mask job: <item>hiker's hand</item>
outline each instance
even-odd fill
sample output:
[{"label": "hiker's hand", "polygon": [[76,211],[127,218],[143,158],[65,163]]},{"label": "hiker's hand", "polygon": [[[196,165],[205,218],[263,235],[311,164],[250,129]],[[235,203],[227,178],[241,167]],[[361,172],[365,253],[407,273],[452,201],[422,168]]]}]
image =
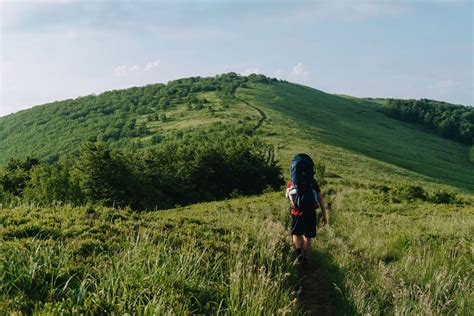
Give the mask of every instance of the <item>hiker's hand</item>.
[{"label": "hiker's hand", "polygon": [[323,215],[322,220],[323,225],[326,225],[328,222],[327,218],[328,217],[324,216]]}]

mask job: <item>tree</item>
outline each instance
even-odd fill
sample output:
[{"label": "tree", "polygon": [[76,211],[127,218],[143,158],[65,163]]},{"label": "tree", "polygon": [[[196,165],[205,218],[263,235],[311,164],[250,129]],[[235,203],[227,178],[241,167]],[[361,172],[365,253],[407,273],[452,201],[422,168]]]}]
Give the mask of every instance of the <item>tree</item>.
[{"label": "tree", "polygon": [[169,107],[170,106],[170,102],[168,98],[166,97],[164,97],[160,99],[159,104],[160,108],[162,111],[166,111]]},{"label": "tree", "polygon": [[400,120],[421,124],[436,131],[440,136],[453,139],[468,144],[472,144],[474,135],[474,110],[465,106],[457,105],[425,99],[417,100],[406,100],[390,99],[384,106],[383,110],[387,115]]},{"label": "tree", "polygon": [[445,118],[447,119],[442,120],[438,126],[437,127],[437,132],[443,137],[449,138],[453,138],[454,137],[456,132],[456,128],[455,123],[449,118]]},{"label": "tree", "polygon": [[62,159],[51,165],[41,164],[32,169],[31,174],[31,178],[25,190],[24,195],[25,199],[46,205],[58,201],[68,202],[70,203],[79,204],[84,200],[78,182],[72,177],[71,172],[75,161],[68,159]]},{"label": "tree", "polygon": [[0,186],[2,186],[4,192],[8,192],[16,196],[21,196],[27,184],[30,179],[30,172],[33,167],[39,165],[39,161],[35,158],[27,157],[25,160],[13,159],[8,160],[4,169],[0,171]]},{"label": "tree", "polygon": [[116,203],[122,203],[126,200],[124,187],[127,183],[125,180],[128,174],[126,168],[119,160],[112,156],[111,152],[105,145],[97,143],[84,143],[80,149],[80,156],[75,169],[75,175],[86,200],[96,202],[102,202],[108,205]]}]

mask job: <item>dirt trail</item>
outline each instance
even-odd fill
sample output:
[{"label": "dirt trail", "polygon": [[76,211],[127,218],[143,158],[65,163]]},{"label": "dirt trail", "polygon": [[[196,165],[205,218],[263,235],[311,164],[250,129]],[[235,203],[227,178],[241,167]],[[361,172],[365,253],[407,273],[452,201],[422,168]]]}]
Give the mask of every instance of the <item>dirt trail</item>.
[{"label": "dirt trail", "polygon": [[[301,286],[301,293],[300,295],[301,303],[305,311],[310,315],[333,315],[333,310],[330,297],[332,289],[332,285],[329,280],[327,273],[322,267],[322,265],[313,258],[305,267],[300,268],[300,276],[302,277]],[[264,111],[243,99],[239,98],[234,95],[235,99],[243,103],[257,111],[261,116],[253,130],[256,130],[262,126],[264,122],[268,117]]]},{"label": "dirt trail", "polygon": [[264,111],[257,107],[251,104],[245,100],[237,97],[235,97],[237,100],[243,103],[257,111],[259,113],[260,117],[256,125],[253,129],[256,130],[262,126],[264,121],[268,118],[266,113]]},{"label": "dirt trail", "polygon": [[316,262],[313,258],[308,265],[301,269],[300,272],[302,278],[301,285],[302,289],[300,297],[301,299],[301,303],[305,311],[310,315],[333,315],[333,310],[331,300],[332,285],[326,272],[322,267],[320,263]]}]

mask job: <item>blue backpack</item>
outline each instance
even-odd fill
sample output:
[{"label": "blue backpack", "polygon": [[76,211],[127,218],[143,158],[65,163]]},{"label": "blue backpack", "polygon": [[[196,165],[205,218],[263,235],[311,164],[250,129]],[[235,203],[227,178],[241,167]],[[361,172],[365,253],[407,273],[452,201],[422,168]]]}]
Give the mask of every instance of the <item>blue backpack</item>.
[{"label": "blue backpack", "polygon": [[296,196],[293,207],[300,212],[311,211],[317,207],[317,197],[314,190],[314,163],[310,156],[302,153],[296,155],[293,159],[290,166],[290,172],[293,189],[296,190]]}]

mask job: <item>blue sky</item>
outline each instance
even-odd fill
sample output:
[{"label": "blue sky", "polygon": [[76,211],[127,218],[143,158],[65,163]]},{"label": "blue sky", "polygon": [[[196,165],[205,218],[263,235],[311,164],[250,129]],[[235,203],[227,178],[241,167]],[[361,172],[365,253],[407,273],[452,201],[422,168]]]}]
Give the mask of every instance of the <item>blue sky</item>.
[{"label": "blue sky", "polygon": [[332,93],[340,93],[357,96],[413,98],[423,97],[473,106],[473,2],[453,0],[413,1],[177,1],[139,1],[1,0],[1,66],[0,115],[4,115],[42,103],[132,86],[137,86],[189,76],[206,76],[232,71],[243,74],[255,72],[304,84]]}]

